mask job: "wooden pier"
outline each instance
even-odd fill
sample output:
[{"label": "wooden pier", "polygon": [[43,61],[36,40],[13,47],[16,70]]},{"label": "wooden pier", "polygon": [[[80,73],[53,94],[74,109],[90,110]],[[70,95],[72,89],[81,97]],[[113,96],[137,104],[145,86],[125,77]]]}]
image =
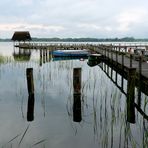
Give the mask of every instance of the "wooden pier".
[{"label": "wooden pier", "polygon": [[80,50],[86,49],[94,53],[100,53],[103,57],[106,62],[109,62],[113,65],[117,65],[115,66],[119,68],[117,69],[121,69],[126,72],[130,70],[128,69],[135,68],[136,70],[136,75],[140,75],[143,80],[148,84],[148,64],[147,62],[143,62],[144,57],[142,56],[143,55],[139,56],[139,61],[136,61],[134,58],[134,54],[131,53],[130,54],[129,49],[134,48],[144,48],[148,50],[148,44],[108,44],[85,44],[87,43],[82,44],[78,44],[56,43],[35,43],[31,42],[33,43],[20,43],[14,46],[16,47],[26,49],[49,50],[47,51],[60,50],[67,50],[71,49],[75,50],[82,49]]},{"label": "wooden pier", "polygon": [[134,60],[133,58],[133,54],[126,51],[128,49],[125,49],[125,48],[121,50],[120,46],[118,46],[118,48],[114,46],[109,46],[111,47],[102,45],[100,46],[95,46],[94,49],[95,52],[102,54],[102,55],[107,63],[108,62],[109,62],[113,64],[114,65],[118,66],[118,68],[124,70],[122,71],[127,71],[132,68],[135,68],[136,70],[136,74],[138,74],[142,76],[143,78],[145,78],[143,77],[148,78],[148,64],[147,62],[143,62],[143,57],[144,59],[143,55],[139,55],[139,61]]},{"label": "wooden pier", "polygon": [[[112,81],[121,91],[127,98],[127,121],[131,123],[135,123],[136,122],[135,117],[135,107],[139,113],[147,120],[148,120],[148,116],[141,108],[141,93],[148,95],[148,63],[143,59],[145,58],[143,54],[139,55],[138,57],[138,61],[134,59],[135,54],[128,49],[132,49],[137,48],[141,49],[145,48],[145,50],[148,50],[148,45],[137,44],[135,45],[113,45],[97,44],[99,45],[93,44],[56,44],[28,43],[30,44],[22,43],[24,44],[15,45],[15,47],[17,47],[25,49],[33,49],[40,50],[40,65],[42,65],[42,63],[49,62],[51,58],[50,55],[52,50],[67,50],[71,49],[75,50],[82,49],[80,50],[86,49],[90,51],[90,53],[97,53],[101,54],[102,61],[103,65],[101,68]],[[73,113],[74,117],[74,121],[79,122],[81,121],[81,109],[80,98],[80,94],[79,92],[77,96],[74,92],[74,97],[75,101]],[[79,114],[78,119],[76,119],[75,112],[75,107],[76,107]],[[135,88],[137,88],[138,96],[137,100],[134,99],[136,99],[135,94]],[[127,85],[127,90],[124,89],[125,84],[124,83],[125,78],[126,79]],[[119,73],[121,77],[120,80],[120,86],[118,83],[118,75]],[[76,106],[76,101],[77,99],[78,106]],[[115,73],[112,72],[114,71]]]}]

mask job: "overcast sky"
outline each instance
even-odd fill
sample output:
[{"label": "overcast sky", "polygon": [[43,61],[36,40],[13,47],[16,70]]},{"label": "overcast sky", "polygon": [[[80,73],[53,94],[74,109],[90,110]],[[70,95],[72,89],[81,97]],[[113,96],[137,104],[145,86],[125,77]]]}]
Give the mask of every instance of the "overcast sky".
[{"label": "overcast sky", "polygon": [[136,38],[148,38],[148,0],[5,0],[1,1],[0,8],[0,38],[11,38],[15,30],[16,31],[23,31],[25,30],[30,31],[32,37],[58,37],[62,38],[69,37],[86,37],[105,38],[120,37],[132,36]]}]

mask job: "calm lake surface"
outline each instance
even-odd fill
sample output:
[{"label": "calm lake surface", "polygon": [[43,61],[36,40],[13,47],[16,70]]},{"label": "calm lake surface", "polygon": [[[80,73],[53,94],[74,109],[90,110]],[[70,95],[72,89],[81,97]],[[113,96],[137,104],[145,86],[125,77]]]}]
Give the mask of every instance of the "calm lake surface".
[{"label": "calm lake surface", "polygon": [[[76,148],[124,148],[134,148],[132,147],[138,148],[147,147],[148,143],[148,121],[135,107],[134,109],[135,121],[129,121],[127,113],[127,98],[100,67],[106,65],[102,63],[93,67],[88,66],[87,59],[81,59],[65,60],[53,59],[48,51],[31,50],[30,52],[19,51],[19,49],[13,47],[13,43],[6,43],[0,42],[0,147],[7,148],[18,148],[16,147],[25,148]],[[26,68],[33,68],[33,74],[34,94],[28,95]],[[145,114],[148,115],[148,98],[146,94],[141,93],[141,103],[140,107]],[[124,79],[124,90],[127,91],[127,81]],[[118,84],[121,85],[121,76],[117,74],[118,78]],[[137,102],[138,94],[135,88],[135,102]],[[113,76],[115,79],[115,71],[113,71]],[[81,81],[76,81],[78,77]]]}]

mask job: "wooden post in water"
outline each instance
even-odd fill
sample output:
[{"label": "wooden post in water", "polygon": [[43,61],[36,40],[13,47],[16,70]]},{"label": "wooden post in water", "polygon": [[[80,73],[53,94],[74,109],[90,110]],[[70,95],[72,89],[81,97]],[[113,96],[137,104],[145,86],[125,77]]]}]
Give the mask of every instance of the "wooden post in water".
[{"label": "wooden post in water", "polygon": [[26,71],[27,82],[28,94],[34,94],[34,88],[33,75],[33,68],[27,68]]},{"label": "wooden post in water", "polygon": [[27,84],[28,92],[28,100],[27,115],[27,121],[33,121],[34,119],[34,88],[33,73],[33,68],[27,68],[26,71]]},{"label": "wooden post in water", "polygon": [[76,122],[81,122],[82,118],[81,111],[81,68],[74,68],[73,73],[73,86],[74,90],[73,99],[73,121]]},{"label": "wooden post in water", "polygon": [[128,76],[127,91],[127,121],[131,123],[135,123],[135,108],[134,104],[135,98],[135,82],[136,72],[136,68],[130,68],[128,72]]}]

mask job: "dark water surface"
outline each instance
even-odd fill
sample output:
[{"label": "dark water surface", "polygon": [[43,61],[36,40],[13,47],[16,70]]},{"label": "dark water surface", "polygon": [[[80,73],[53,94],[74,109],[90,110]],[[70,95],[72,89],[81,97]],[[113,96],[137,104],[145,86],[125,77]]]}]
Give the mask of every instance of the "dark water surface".
[{"label": "dark water surface", "polygon": [[[130,123],[127,119],[127,104],[126,97],[108,77],[99,66],[89,67],[87,64],[87,59],[83,60],[82,59],[72,60],[53,60],[49,54],[50,53],[37,50],[33,50],[25,55],[18,55],[19,50],[13,48],[13,43],[0,43],[0,147],[8,148],[11,147],[15,148],[19,147],[24,148],[30,148],[32,147],[39,148],[98,148],[137,147],[147,147],[148,141],[148,120],[146,119],[135,109],[135,123]],[[27,68],[33,68],[33,72],[34,94],[28,95],[26,71]],[[141,108],[148,116],[148,97],[142,93]],[[127,81],[124,79],[124,89],[126,90]],[[121,83],[119,78],[118,83]]]}]

